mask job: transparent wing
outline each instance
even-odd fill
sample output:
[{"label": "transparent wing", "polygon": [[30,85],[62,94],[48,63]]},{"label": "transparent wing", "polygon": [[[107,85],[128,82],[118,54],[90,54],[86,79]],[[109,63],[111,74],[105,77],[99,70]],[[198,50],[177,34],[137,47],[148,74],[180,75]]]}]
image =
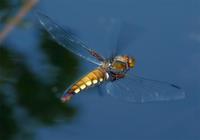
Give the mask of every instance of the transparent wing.
[{"label": "transparent wing", "polygon": [[96,53],[95,51],[89,48],[87,48],[85,44],[71,33],[66,31],[63,29],[47,16],[39,12],[37,12],[37,15],[40,22],[44,27],[51,35],[53,39],[57,41],[60,45],[77,55],[95,64],[100,65],[100,61],[95,58],[92,54]]},{"label": "transparent wing", "polygon": [[109,24],[107,28],[108,28],[108,37],[109,47],[111,51],[107,52],[110,54],[107,54],[109,58],[123,53],[123,51],[127,49],[129,47],[142,31],[142,29],[136,25],[126,22],[123,21],[118,19],[111,19]]},{"label": "transparent wing", "polygon": [[122,99],[127,101],[139,103],[157,101],[163,101],[174,100],[183,99],[185,96],[185,92],[179,87],[173,84],[172,84],[165,82],[158,81],[147,79],[141,77],[135,76],[130,77],[126,77],[123,79],[118,80],[113,82],[108,82],[106,85],[106,93],[116,98]]}]

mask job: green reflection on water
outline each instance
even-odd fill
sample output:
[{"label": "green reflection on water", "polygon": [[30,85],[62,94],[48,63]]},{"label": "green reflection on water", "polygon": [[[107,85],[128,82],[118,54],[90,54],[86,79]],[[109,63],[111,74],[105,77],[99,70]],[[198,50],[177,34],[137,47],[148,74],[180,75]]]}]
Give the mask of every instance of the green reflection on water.
[{"label": "green reflection on water", "polygon": [[[54,125],[58,123],[58,119],[64,120],[63,123],[66,123],[72,120],[76,116],[78,112],[77,107],[67,104],[61,103],[58,97],[59,93],[65,89],[74,79],[78,73],[77,68],[79,64],[77,59],[70,53],[53,41],[50,38],[47,34],[42,32],[42,34],[39,38],[39,47],[48,60],[48,65],[54,67],[58,70],[52,82],[43,82],[48,79],[40,80],[35,72],[33,73],[26,60],[25,55],[18,53],[13,50],[7,48],[12,48],[11,44],[1,45],[0,48],[0,140],[9,140],[20,134],[26,133],[26,128],[34,127],[36,126],[32,126],[32,120],[33,120],[40,124],[45,125]],[[26,115],[20,114],[21,112],[16,109],[20,108],[24,111]],[[34,137],[29,137],[25,139],[31,139]],[[22,121],[25,117],[27,121]],[[55,87],[58,91],[53,90]],[[47,74],[51,76],[51,73]],[[17,116],[23,116],[21,117],[15,117]]]},{"label": "green reflection on water", "polygon": [[0,139],[3,140],[8,140],[13,138],[13,135],[17,133],[17,126],[13,113],[13,108],[7,104],[5,100],[5,96],[4,96],[1,91],[0,94]]}]

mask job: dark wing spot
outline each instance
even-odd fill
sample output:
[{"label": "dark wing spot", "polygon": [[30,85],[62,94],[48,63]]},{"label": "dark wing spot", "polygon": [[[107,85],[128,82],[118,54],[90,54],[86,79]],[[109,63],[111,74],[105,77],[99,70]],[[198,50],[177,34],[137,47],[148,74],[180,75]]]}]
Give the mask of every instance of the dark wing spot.
[{"label": "dark wing spot", "polygon": [[178,89],[182,89],[178,86],[173,84],[171,84],[171,86],[177,88]]}]

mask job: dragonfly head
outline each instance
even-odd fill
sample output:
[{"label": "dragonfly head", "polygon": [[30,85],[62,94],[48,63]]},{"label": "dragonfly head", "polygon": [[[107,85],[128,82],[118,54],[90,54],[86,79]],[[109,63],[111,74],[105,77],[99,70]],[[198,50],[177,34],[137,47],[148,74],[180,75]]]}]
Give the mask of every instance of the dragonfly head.
[{"label": "dragonfly head", "polygon": [[132,57],[130,57],[126,55],[122,55],[120,56],[116,56],[113,60],[111,64],[112,66],[112,70],[116,72],[123,72],[129,70],[129,69],[134,67],[135,65],[135,59]]}]

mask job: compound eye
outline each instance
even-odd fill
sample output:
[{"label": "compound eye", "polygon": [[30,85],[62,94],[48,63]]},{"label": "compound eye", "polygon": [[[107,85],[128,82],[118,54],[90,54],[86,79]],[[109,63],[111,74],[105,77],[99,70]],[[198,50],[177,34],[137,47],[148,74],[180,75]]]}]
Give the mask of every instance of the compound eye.
[{"label": "compound eye", "polygon": [[126,64],[118,61],[116,61],[113,65],[113,67],[114,69],[122,71],[126,69]]}]

